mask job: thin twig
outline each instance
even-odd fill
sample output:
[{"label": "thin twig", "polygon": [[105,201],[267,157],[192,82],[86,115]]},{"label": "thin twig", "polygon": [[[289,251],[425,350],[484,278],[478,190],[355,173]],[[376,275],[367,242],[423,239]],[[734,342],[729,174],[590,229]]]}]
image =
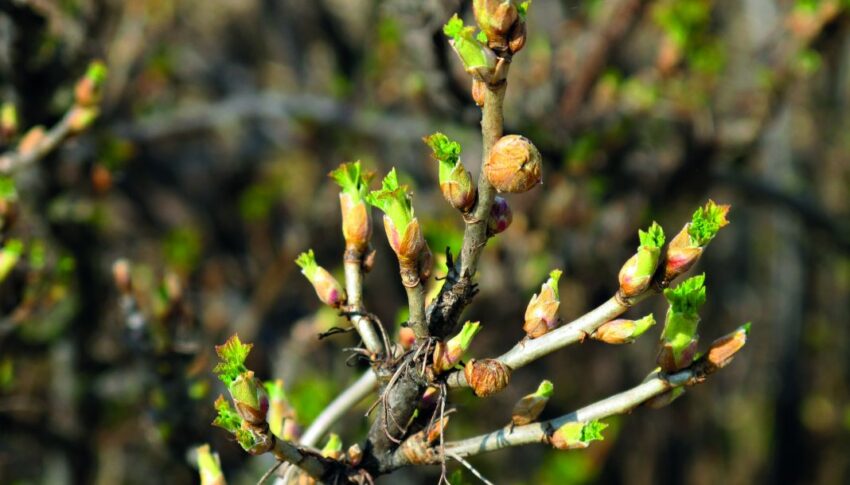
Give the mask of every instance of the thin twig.
[{"label": "thin twig", "polygon": [[[363,281],[362,254],[355,258],[345,258],[344,264],[346,291],[348,302],[349,318],[353,327],[356,329],[367,349],[374,354],[380,354],[386,351],[384,346],[378,334],[375,330],[374,325],[380,324],[376,321],[372,321],[362,315],[363,311],[362,290]],[[390,348],[386,348],[387,353]]]},{"label": "thin twig", "polygon": [[451,452],[447,452],[446,455],[462,464],[465,467],[482,482],[487,485],[495,485],[481,474],[478,470],[462,457],[456,454]]},{"label": "thin twig", "polygon": [[17,147],[0,155],[0,173],[6,174],[14,172],[26,166],[31,165],[45,157],[52,152],[67,138],[72,134],[71,122],[72,116],[77,108],[75,105],[67,111],[60,121],[49,130],[45,132],[43,137],[37,144],[25,153],[21,153]]}]

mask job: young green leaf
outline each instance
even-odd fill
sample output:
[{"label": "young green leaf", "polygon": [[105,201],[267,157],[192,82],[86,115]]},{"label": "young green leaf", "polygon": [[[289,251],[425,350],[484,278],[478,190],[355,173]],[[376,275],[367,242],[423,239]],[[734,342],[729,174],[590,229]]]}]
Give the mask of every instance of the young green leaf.
[{"label": "young green leaf", "polygon": [[244,364],[253,345],[251,344],[243,344],[236,333],[222,345],[214,347],[221,361],[216,366],[212,371],[229,387],[237,377],[248,370]]},{"label": "young green leaf", "polygon": [[646,231],[639,230],[640,247],[660,248],[664,245],[665,239],[665,235],[662,227],[657,222],[653,222]]},{"label": "young green leaf", "polygon": [[717,205],[713,200],[709,200],[707,204],[703,207],[698,208],[694,213],[688,231],[692,244],[702,247],[706,245],[715,237],[719,230],[728,224],[727,215],[730,209],[730,205]]}]

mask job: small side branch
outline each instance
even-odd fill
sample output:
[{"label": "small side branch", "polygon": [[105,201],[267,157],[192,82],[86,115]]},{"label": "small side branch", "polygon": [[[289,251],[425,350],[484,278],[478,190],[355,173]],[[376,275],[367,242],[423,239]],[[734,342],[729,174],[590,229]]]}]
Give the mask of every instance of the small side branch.
[{"label": "small side branch", "polygon": [[7,174],[12,173],[22,168],[33,164],[42,159],[52,152],[66,139],[72,134],[72,117],[74,114],[76,105],[66,112],[62,119],[49,130],[45,132],[42,138],[37,142],[35,146],[31,147],[24,152],[21,151],[19,146],[12,150],[8,151],[0,156],[0,173]]},{"label": "small side branch", "polygon": [[363,258],[363,254],[350,255],[347,251],[344,263],[345,283],[348,300],[348,310],[351,314],[350,319],[352,325],[357,331],[367,349],[374,354],[380,354],[385,350],[382,341],[375,328],[379,323],[371,321],[363,312]]}]

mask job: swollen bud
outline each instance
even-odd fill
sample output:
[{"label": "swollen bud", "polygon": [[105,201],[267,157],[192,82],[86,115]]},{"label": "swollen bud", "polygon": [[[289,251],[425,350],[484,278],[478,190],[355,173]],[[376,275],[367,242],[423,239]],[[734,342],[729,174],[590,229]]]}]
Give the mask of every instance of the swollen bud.
[{"label": "swollen bud", "polygon": [[608,425],[596,420],[586,422],[575,421],[566,423],[557,429],[550,438],[550,442],[555,449],[566,450],[587,448],[592,441],[604,439],[602,432]]},{"label": "swollen bud", "polygon": [[468,213],[476,201],[476,190],[470,174],[465,168],[460,160],[461,147],[459,143],[450,139],[444,134],[438,132],[422,139],[432,149],[434,158],[439,162],[439,180],[441,191],[450,205],[464,213]]},{"label": "swollen bud", "polygon": [[647,231],[639,230],[640,245],[635,253],[621,269],[619,276],[620,290],[623,296],[632,297],[643,293],[649,286],[658,265],[662,247],[665,241],[663,229],[654,221]]},{"label": "swollen bud", "polygon": [[345,291],[337,280],[326,270],[322,267],[317,265],[314,254],[312,250],[308,250],[307,252],[301,253],[295,261],[298,266],[302,268],[302,274],[304,274],[313,286],[319,299],[324,303],[334,308],[338,308],[345,304],[346,298]]},{"label": "swollen bud", "polygon": [[94,61],[89,65],[85,74],[77,83],[75,87],[75,100],[78,105],[85,107],[90,107],[95,105],[99,102],[102,95],[102,89],[106,78],[107,70],[106,66],[100,61]]},{"label": "swollen bud", "polygon": [[704,284],[705,275],[700,275],[689,278],[673,289],[666,289],[664,294],[670,304],[666,316],[664,329],[661,336],[661,347],[657,360],[663,371],[670,373],[675,372],[688,366],[693,362],[696,352],[699,337],[696,330],[701,319],[697,313],[706,300],[706,290]]},{"label": "swollen bud", "polygon": [[703,358],[709,365],[709,373],[721,369],[730,363],[734,357],[746,344],[751,325],[747,323],[737,329],[733,332],[714,341]]},{"label": "swollen bud", "polygon": [[717,205],[712,199],[705,206],[697,209],[693,215],[690,223],[686,224],[683,228],[673,239],[668,246],[664,263],[665,269],[664,281],[669,282],[687,271],[698,261],[704,249],[720,230],[728,224],[727,216],[730,209],[730,205]]},{"label": "swollen bud", "polygon": [[512,212],[508,203],[507,200],[499,196],[495,196],[490,212],[488,220],[487,233],[487,238],[492,237],[502,232],[508,228],[512,221]]},{"label": "swollen bud", "polygon": [[487,397],[504,389],[509,384],[512,370],[507,365],[496,359],[486,359],[478,360],[472,359],[464,366],[464,375],[474,394],[479,397]]},{"label": "swollen bud", "polygon": [[506,42],[506,37],[517,21],[519,16],[516,7],[512,1],[508,0],[474,0],[473,7],[475,18],[482,31],[486,36],[489,44],[492,48],[499,45],[504,46]]},{"label": "swollen bud", "polygon": [[526,192],[542,181],[541,168],[541,156],[537,148],[525,137],[518,135],[506,135],[499,139],[492,148],[484,167],[485,174],[489,182],[500,192],[519,193]]},{"label": "swollen bud", "polygon": [[372,230],[371,215],[366,199],[368,192],[368,184],[373,174],[362,172],[360,161],[356,161],[352,163],[344,163],[328,175],[335,180],[340,187],[340,201],[342,217],[342,228],[347,250],[352,250],[361,255],[367,253]]},{"label": "swollen bud", "polygon": [[479,40],[475,34],[475,28],[465,26],[462,20],[455,14],[445,25],[443,29],[444,34],[450,38],[450,44],[462,62],[466,71],[476,79],[486,83],[494,81],[496,74],[497,58],[494,52]]},{"label": "swollen bud", "polygon": [[480,322],[466,322],[459,333],[454,337],[445,342],[440,341],[436,344],[433,356],[434,368],[435,372],[439,374],[450,370],[461,361],[464,354],[470,346],[472,340],[481,329]]},{"label": "swollen bud", "polygon": [[220,461],[218,454],[212,452],[208,443],[196,448],[197,465],[199,470],[200,480],[201,485],[226,485],[226,481],[222,472]]},{"label": "swollen bud", "polygon": [[656,323],[653,315],[650,314],[638,320],[617,319],[606,323],[599,327],[590,337],[596,340],[611,344],[621,344],[632,343],[641,335]]},{"label": "swollen bud", "polygon": [[560,304],[558,286],[558,282],[562,272],[559,270],[553,270],[550,274],[549,279],[542,285],[540,293],[533,296],[526,309],[523,329],[530,339],[537,338],[547,333],[555,328],[559,322],[558,311]]},{"label": "swollen bud", "polygon": [[523,425],[528,424],[536,420],[540,415],[544,409],[553,392],[553,384],[547,380],[543,380],[540,384],[536,392],[525,396],[518,401],[514,406],[512,413],[512,425]]},{"label": "swollen bud", "polygon": [[356,443],[351,445],[347,451],[348,464],[355,467],[361,463],[363,456],[363,452],[360,446]]}]

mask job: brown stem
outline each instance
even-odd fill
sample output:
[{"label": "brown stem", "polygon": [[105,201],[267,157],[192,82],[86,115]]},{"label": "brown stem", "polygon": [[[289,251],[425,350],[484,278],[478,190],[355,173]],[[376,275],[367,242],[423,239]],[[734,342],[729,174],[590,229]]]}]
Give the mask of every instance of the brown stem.
[{"label": "brown stem", "polygon": [[372,321],[364,315],[362,291],[363,281],[363,261],[364,255],[360,253],[354,254],[347,250],[344,260],[345,283],[348,305],[347,309],[350,313],[350,320],[352,325],[358,333],[367,349],[374,354],[381,354],[384,350],[382,341],[376,330]]}]

